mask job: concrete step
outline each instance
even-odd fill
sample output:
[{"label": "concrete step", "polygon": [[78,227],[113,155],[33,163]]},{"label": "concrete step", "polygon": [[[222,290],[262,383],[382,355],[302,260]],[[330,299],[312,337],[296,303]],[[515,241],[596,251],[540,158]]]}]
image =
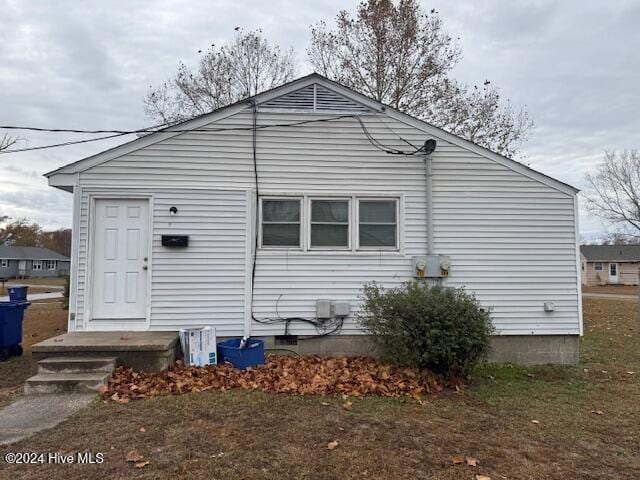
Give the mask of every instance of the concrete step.
[{"label": "concrete step", "polygon": [[83,357],[49,357],[38,361],[38,374],[57,373],[111,373],[114,369],[117,361],[116,357]]},{"label": "concrete step", "polygon": [[93,393],[102,385],[106,384],[111,373],[101,372],[63,373],[59,372],[57,373],[44,373],[35,375],[27,380],[24,389],[25,395],[38,394],[65,393]]}]

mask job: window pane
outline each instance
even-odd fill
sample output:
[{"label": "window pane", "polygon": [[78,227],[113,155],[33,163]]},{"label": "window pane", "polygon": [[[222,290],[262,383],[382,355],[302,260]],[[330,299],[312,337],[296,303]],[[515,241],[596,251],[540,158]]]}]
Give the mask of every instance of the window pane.
[{"label": "window pane", "polygon": [[312,200],[312,222],[348,222],[348,201],[338,200]]},{"label": "window pane", "polygon": [[396,200],[387,201],[389,200],[368,200],[366,201],[360,201],[359,206],[359,222],[378,223],[396,223]]},{"label": "window pane", "polygon": [[299,247],[300,243],[300,224],[263,224],[263,235],[262,246],[284,246]]},{"label": "window pane", "polygon": [[312,224],[311,229],[311,247],[322,247],[326,246],[337,247],[348,247],[348,225],[338,225],[316,224]]},{"label": "window pane", "polygon": [[361,224],[359,227],[359,238],[360,246],[369,247],[377,247],[381,246],[392,247],[396,246],[396,225],[373,225]]},{"label": "window pane", "polygon": [[296,199],[297,200],[263,200],[262,204],[263,222],[300,222],[300,201]]}]

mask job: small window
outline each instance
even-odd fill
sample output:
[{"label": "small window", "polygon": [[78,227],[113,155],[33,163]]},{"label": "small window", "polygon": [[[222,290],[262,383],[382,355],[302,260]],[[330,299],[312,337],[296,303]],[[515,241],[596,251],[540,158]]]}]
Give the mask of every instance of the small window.
[{"label": "small window", "polygon": [[602,271],[603,269],[602,263],[595,263],[594,266],[594,270],[597,271]]},{"label": "small window", "polygon": [[32,266],[32,270],[37,271],[42,270],[42,261],[40,260],[33,260]]},{"label": "small window", "polygon": [[0,259],[0,267],[4,268],[8,267],[8,259]]},{"label": "small window", "polygon": [[48,270],[56,270],[57,265],[57,261],[55,260],[48,260],[46,266]]},{"label": "small window", "polygon": [[266,247],[300,247],[301,205],[301,199],[262,199],[262,239],[261,246]]},{"label": "small window", "polygon": [[327,200],[311,199],[311,227],[310,244],[311,248],[319,247],[320,248],[349,248],[349,200]]},{"label": "small window", "polygon": [[609,265],[610,275],[613,276],[617,276],[617,264],[613,263]]},{"label": "small window", "polygon": [[397,212],[398,202],[395,200],[359,200],[358,210],[359,212],[359,223],[358,227],[359,247],[372,248],[397,248]]}]

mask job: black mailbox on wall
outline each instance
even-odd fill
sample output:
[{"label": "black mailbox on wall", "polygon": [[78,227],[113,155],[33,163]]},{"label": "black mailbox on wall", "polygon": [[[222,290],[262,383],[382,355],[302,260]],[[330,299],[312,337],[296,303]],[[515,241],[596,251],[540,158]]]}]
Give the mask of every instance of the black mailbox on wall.
[{"label": "black mailbox on wall", "polygon": [[189,235],[162,235],[161,240],[162,246],[167,247],[187,247],[189,244]]}]

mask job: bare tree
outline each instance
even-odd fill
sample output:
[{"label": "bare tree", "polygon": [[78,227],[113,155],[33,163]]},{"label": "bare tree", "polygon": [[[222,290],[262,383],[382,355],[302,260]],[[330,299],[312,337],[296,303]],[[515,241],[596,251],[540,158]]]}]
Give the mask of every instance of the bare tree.
[{"label": "bare tree", "polygon": [[[595,173],[585,176],[591,191],[587,193],[587,205],[591,212],[600,217],[618,229],[617,235],[618,243],[622,237],[631,244],[640,240],[640,155],[637,149],[626,150],[619,154],[614,151],[606,152]],[[637,321],[640,326],[640,289],[637,310]],[[640,267],[638,273],[640,279]]]},{"label": "bare tree", "polygon": [[19,141],[19,139],[15,137],[12,137],[6,134],[4,134],[0,139],[0,151],[2,151],[8,149]]},{"label": "bare tree", "polygon": [[605,156],[595,172],[587,175],[586,179],[590,189],[586,196],[588,209],[593,213],[619,229],[618,234],[633,238],[640,239],[640,153],[636,150],[626,150],[619,154],[614,151],[605,152]]},{"label": "bare tree", "polygon": [[296,74],[296,61],[293,49],[282,51],[279,46],[270,44],[263,36],[260,30],[244,33],[237,28],[237,35],[233,41],[218,48],[214,43],[201,58],[197,70],[193,71],[183,63],[180,63],[176,75],[158,88],[151,88],[144,100],[146,113],[150,118],[167,123],[173,123],[206,113],[292,80]]},{"label": "bare tree", "polygon": [[312,27],[312,43],[307,51],[309,60],[315,69],[324,75],[391,106],[507,156],[517,155],[519,145],[526,139],[533,125],[525,109],[515,110],[508,102],[503,103],[497,88],[486,80],[481,87],[469,87],[451,78],[451,72],[462,56],[457,42],[444,29],[442,20],[434,9],[427,15],[416,0],[399,0],[397,4],[390,0],[368,0],[359,5],[355,18],[343,10],[336,16],[336,30],[329,30],[325,22],[321,22]]}]

